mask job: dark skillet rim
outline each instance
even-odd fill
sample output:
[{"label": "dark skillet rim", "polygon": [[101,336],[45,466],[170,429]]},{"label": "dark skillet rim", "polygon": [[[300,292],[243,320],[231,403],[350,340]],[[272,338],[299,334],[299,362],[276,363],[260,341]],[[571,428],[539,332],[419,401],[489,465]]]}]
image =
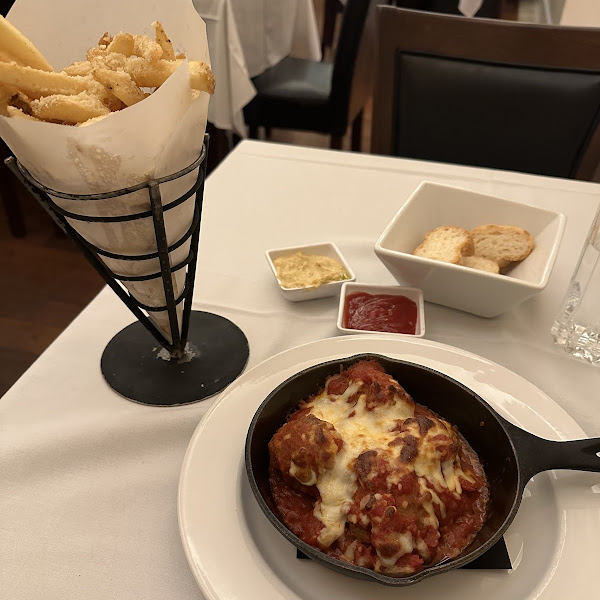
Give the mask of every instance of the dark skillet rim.
[{"label": "dark skillet rim", "polygon": [[[337,571],[347,571],[363,579],[367,578],[389,586],[402,587],[417,583],[429,577],[462,567],[476,559],[489,550],[502,536],[514,519],[521,502],[523,485],[521,467],[513,440],[503,418],[478,394],[453,378],[432,368],[413,362],[374,353],[362,353],[322,362],[306,368],[290,376],[273,390],[269,394],[257,409],[249,426],[245,446],[245,461],[246,473],[253,493],[261,509],[272,525],[290,542],[306,555],[329,566]],[[480,403],[498,423],[504,432],[514,455],[518,475],[516,495],[514,503],[502,524],[490,538],[478,548],[461,557],[443,561],[407,577],[392,577],[336,559],[309,545],[294,534],[283,524],[266,503],[257,485],[251,461],[251,452],[254,430],[263,410],[280,390],[308,372],[329,365],[338,367],[342,365],[347,366],[360,360],[378,360],[412,366],[448,380],[472,396],[474,400]]]}]

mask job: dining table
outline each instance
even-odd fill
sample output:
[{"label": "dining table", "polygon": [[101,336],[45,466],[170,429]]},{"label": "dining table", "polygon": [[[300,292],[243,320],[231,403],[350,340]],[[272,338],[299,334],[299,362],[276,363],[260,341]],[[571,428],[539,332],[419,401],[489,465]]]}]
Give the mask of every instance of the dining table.
[{"label": "dining table", "polygon": [[[445,598],[510,598],[547,600],[591,598],[597,594],[593,574],[600,560],[600,474],[555,471],[537,477],[526,488],[522,506],[506,537],[513,570],[453,571],[401,590],[352,579],[307,561],[298,561],[289,544],[260,513],[246,481],[243,462],[245,436],[250,420],[265,395],[294,372],[320,361],[365,351],[396,356],[440,370],[473,388],[503,415],[544,438],[559,440],[600,436],[599,369],[554,347],[550,330],[600,201],[597,184],[498,170],[245,140],[209,175],[205,186],[193,308],[221,315],[239,326],[249,340],[249,361],[241,376],[219,395],[188,405],[160,407],[134,403],[114,392],[102,377],[99,360],[110,339],[136,319],[110,288],[104,288],[0,400],[0,599],[171,600],[279,598],[421,598],[443,593]],[[335,242],[361,283],[397,284],[373,251],[375,242],[393,216],[423,180],[455,186],[559,212],[566,216],[566,227],[549,281],[544,291],[492,320],[425,301],[426,330],[423,339],[381,334],[343,335],[337,331],[338,296],[294,303],[284,298],[266,260],[266,250],[322,242]]]},{"label": "dining table", "polygon": [[600,5],[596,2],[591,2],[588,0],[564,0],[560,14],[559,24],[566,26],[595,27],[600,27]]},{"label": "dining table", "polygon": [[257,94],[252,79],[288,56],[317,61],[321,59],[320,39],[313,0],[202,0],[193,0],[194,7],[205,22],[212,69],[218,82],[209,110],[209,122],[219,129],[232,132],[242,137],[247,136],[242,108]]}]

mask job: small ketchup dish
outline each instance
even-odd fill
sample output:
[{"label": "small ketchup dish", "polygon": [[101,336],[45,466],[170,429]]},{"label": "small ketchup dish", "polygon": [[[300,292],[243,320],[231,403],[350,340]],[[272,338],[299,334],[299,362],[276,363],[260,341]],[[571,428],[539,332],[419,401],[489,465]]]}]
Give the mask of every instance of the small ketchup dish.
[{"label": "small ketchup dish", "polygon": [[337,326],[338,330],[346,334],[383,333],[394,335],[417,337],[423,337],[425,333],[424,304],[422,290],[410,287],[392,286],[346,282],[342,286],[338,313]]}]

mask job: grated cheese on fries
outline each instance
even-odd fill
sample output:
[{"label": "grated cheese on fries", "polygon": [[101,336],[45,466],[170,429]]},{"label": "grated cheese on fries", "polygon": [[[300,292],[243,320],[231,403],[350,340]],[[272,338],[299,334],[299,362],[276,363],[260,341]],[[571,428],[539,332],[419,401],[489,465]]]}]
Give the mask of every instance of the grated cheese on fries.
[{"label": "grated cheese on fries", "polygon": [[[57,73],[34,44],[7,20],[0,16],[0,116],[43,121],[73,126],[89,124],[143,100],[162,85],[181,64],[186,55],[175,53],[173,45],[160,22],[152,22],[155,33],[155,40],[147,36],[121,32],[112,37],[108,32],[103,34],[97,45],[86,52],[86,60],[75,62]],[[210,67],[202,61],[189,60],[189,66],[192,98],[196,98],[200,92],[214,93],[215,79]]]}]

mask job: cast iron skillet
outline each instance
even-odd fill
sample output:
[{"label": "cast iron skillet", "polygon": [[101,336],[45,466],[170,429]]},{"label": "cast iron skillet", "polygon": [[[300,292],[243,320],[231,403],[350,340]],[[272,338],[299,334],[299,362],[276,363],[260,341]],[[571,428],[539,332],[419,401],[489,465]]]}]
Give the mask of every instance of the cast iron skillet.
[{"label": "cast iron skillet", "polygon": [[[404,586],[416,583],[427,577],[461,567],[483,554],[499,540],[516,515],[525,485],[534,474],[551,469],[569,469],[600,472],[600,438],[561,442],[545,440],[520,429],[500,416],[477,394],[452,378],[424,366],[373,354],[363,354],[316,365],[302,371],[286,380],[267,397],[257,411],[251,423],[246,441],[245,458],[246,470],[252,490],[263,512],[276,529],[307,556],[336,571],[362,579],[374,580],[390,586]],[[457,557],[444,561],[408,577],[394,578],[332,558],[300,540],[282,522],[270,492],[268,469],[269,462],[268,443],[274,434],[301,401],[316,393],[324,384],[327,377],[362,359],[374,359],[380,362],[386,371],[403,386],[416,402],[425,405],[456,426],[480,457],[490,485],[491,493],[491,509],[489,518],[472,543]]]}]

